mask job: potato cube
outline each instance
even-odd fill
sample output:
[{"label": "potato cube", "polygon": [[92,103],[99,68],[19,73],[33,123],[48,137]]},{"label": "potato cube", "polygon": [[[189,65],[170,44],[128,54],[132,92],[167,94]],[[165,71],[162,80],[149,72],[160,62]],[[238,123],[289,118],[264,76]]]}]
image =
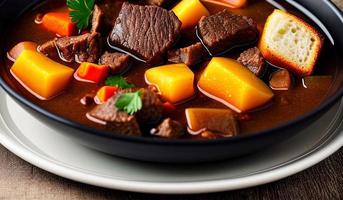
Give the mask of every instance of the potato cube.
[{"label": "potato cube", "polygon": [[168,65],[152,68],[146,71],[145,76],[146,82],[150,85],[156,86],[162,96],[167,100],[172,103],[177,103],[187,99],[193,96],[195,92],[194,91],[194,73],[189,69],[187,65],[183,64],[171,64],[173,65]]},{"label": "potato cube", "polygon": [[214,57],[203,72],[198,83],[198,87],[201,92],[210,97],[221,102],[237,112],[245,112],[256,108],[265,104],[273,98],[273,93],[269,87],[261,80],[245,67],[233,59],[218,57]]},{"label": "potato cube", "polygon": [[182,29],[185,29],[194,27],[200,20],[202,16],[209,16],[210,14],[206,7],[199,1],[201,0],[183,0],[177,4],[172,10],[182,23]]},{"label": "potato cube", "polygon": [[24,41],[19,43],[10,50],[7,55],[8,59],[9,59],[14,62],[19,56],[22,52],[24,50],[29,50],[36,51],[38,46],[38,44],[33,42],[28,41]]},{"label": "potato cube", "polygon": [[28,50],[24,50],[17,59],[11,69],[12,75],[27,89],[33,94],[40,99],[45,100],[53,97],[59,94],[67,85],[71,79],[74,69],[70,68],[56,62],[48,58],[42,54],[34,51]]}]

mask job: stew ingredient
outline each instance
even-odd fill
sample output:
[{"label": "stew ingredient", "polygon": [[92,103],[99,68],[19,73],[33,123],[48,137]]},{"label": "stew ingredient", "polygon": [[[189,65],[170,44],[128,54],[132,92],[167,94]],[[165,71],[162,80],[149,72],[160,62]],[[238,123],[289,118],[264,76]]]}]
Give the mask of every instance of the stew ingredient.
[{"label": "stew ingredient", "polygon": [[204,16],[209,16],[210,14],[206,7],[202,4],[200,0],[181,0],[172,10],[178,18],[181,21],[182,25],[181,29],[187,29],[195,27],[200,19]]},{"label": "stew ingredient", "polygon": [[171,64],[173,65],[168,65],[152,68],[146,71],[145,74],[146,82],[151,85],[155,86],[164,98],[168,101],[172,103],[179,103],[186,100],[190,98],[195,94],[194,85],[194,73],[190,70],[188,66],[184,64]]},{"label": "stew ingredient", "polygon": [[267,85],[257,77],[248,69],[233,59],[218,57],[214,57],[203,72],[198,83],[199,90],[207,96],[223,103],[233,110],[239,113],[248,111],[264,105],[272,99],[274,95]]},{"label": "stew ingredient", "polygon": [[42,20],[42,25],[49,31],[53,32],[59,36],[70,36],[74,34],[75,32],[75,25],[71,20],[68,12],[51,12],[46,14],[45,14]]},{"label": "stew ingredient", "polygon": [[28,50],[24,50],[17,59],[11,69],[12,75],[27,88],[30,92],[36,96],[41,99],[49,99],[57,95],[65,89],[71,79],[72,75],[74,71],[73,69],[58,63],[35,51]]}]

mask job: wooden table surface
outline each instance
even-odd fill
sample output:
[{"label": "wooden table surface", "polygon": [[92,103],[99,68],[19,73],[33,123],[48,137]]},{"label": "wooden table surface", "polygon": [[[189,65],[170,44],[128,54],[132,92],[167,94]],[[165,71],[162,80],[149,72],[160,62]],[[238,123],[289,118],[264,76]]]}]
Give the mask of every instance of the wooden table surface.
[{"label": "wooden table surface", "polygon": [[[49,173],[31,165],[10,152],[0,145],[0,200],[11,199],[15,200],[24,199],[41,199],[45,200],[49,199],[94,199],[135,200],[186,199],[203,200],[212,199],[216,200],[235,199],[269,199],[274,200],[279,199],[283,199],[287,200],[292,199],[343,199],[343,149],[342,149],[329,158],[323,161],[317,165],[307,170],[282,180],[262,186],[236,191],[202,195],[182,196],[153,195],[133,193],[105,189],[87,185],[68,180]],[[343,0],[332,0],[339,5],[343,10]]]}]

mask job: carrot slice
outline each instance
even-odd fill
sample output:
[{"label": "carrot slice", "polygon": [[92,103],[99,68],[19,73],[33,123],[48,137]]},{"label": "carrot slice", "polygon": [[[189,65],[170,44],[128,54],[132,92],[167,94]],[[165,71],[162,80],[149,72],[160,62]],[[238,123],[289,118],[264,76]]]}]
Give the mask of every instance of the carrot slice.
[{"label": "carrot slice", "polygon": [[104,65],[99,65],[91,63],[85,62],[83,62],[79,67],[76,72],[75,74],[75,78],[78,80],[87,82],[98,83],[102,82],[108,75],[110,70],[108,66]]},{"label": "carrot slice", "polygon": [[116,94],[119,90],[119,88],[114,86],[103,86],[103,87],[99,89],[96,95],[96,97],[95,102],[99,104],[106,102],[106,101]]},{"label": "carrot slice", "polygon": [[247,0],[200,0],[203,2],[209,3],[217,5],[224,6],[229,8],[233,8],[236,9],[241,8],[245,6],[247,2]]},{"label": "carrot slice", "polygon": [[75,32],[75,25],[71,20],[69,13],[63,12],[50,12],[46,14],[45,14],[42,20],[42,24],[47,30],[55,33],[60,36],[70,36],[74,34]]}]

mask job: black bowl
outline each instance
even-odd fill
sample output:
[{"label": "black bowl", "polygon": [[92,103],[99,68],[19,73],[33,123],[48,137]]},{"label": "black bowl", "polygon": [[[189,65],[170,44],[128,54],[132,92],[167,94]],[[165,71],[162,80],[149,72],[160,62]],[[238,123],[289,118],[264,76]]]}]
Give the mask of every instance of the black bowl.
[{"label": "black bowl", "polygon": [[[201,141],[187,140],[166,140],[153,138],[135,137],[116,135],[96,130],[65,119],[47,111],[34,104],[21,95],[4,80],[4,77],[0,77],[0,83],[6,92],[10,95],[26,109],[41,120],[47,123],[78,142],[94,149],[118,156],[133,159],[147,161],[173,163],[179,163],[202,162],[208,161],[221,160],[254,152],[267,146],[274,145],[294,135],[317,119],[333,105],[337,101],[341,99],[343,92],[343,58],[338,58],[338,64],[342,67],[338,67],[336,77],[329,96],[318,108],[307,114],[280,126],[258,133],[222,139]],[[296,0],[286,0],[310,18],[324,31],[329,39],[333,42],[336,53],[343,52],[343,14],[330,1]],[[43,1],[37,0],[3,0],[0,4],[0,28],[3,41],[7,37],[3,34],[12,23],[11,22],[34,5]],[[4,46],[2,40],[0,45]]]}]

